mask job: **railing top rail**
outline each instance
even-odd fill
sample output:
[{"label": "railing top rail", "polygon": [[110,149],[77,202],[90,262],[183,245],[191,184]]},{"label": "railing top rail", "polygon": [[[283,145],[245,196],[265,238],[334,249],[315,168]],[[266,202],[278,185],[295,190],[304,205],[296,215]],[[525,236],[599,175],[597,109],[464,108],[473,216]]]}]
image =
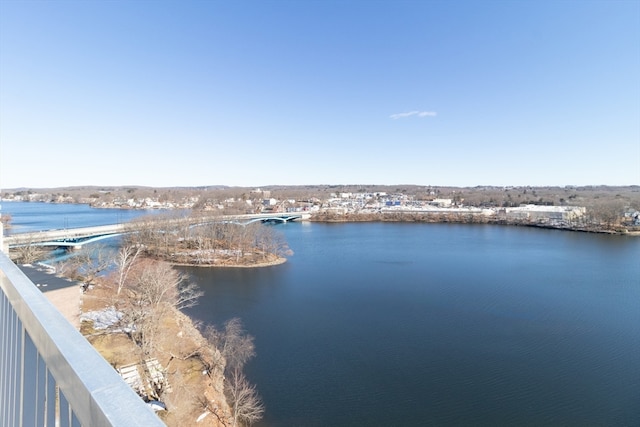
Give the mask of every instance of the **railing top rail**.
[{"label": "railing top rail", "polygon": [[81,425],[95,427],[160,427],[165,425],[121,378],[115,371],[86,340],[60,313],[12,261],[4,253],[0,252],[0,287],[7,297],[35,345],[40,355],[73,409]]}]

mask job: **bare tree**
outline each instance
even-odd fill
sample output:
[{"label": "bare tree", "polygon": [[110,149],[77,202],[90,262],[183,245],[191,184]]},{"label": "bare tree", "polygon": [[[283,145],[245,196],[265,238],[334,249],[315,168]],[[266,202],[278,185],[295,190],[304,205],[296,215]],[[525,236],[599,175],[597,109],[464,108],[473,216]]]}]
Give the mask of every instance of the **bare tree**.
[{"label": "bare tree", "polygon": [[607,229],[611,230],[620,225],[620,223],[623,217],[624,207],[623,202],[618,200],[612,201],[601,201],[597,203],[593,203],[590,209],[590,214],[596,224],[601,227],[603,226]]},{"label": "bare tree", "polygon": [[242,369],[246,362],[255,356],[254,338],[245,331],[239,318],[233,318],[224,323],[224,330],[217,330],[214,326],[208,325],[204,332],[204,336],[212,346],[218,349],[223,357],[226,361],[226,367],[227,371],[238,369]]},{"label": "bare tree", "polygon": [[95,282],[97,278],[111,267],[114,263],[113,253],[109,249],[102,245],[84,245],[75,253],[68,258],[57,265],[59,272],[65,276],[85,282],[85,287]]},{"label": "bare tree", "polygon": [[42,246],[35,245],[30,240],[30,242],[14,247],[10,252],[11,257],[15,262],[25,264],[31,263],[36,261],[42,258],[45,253],[45,251]]},{"label": "bare tree", "polygon": [[233,426],[242,425],[248,426],[262,418],[265,408],[257,392],[256,387],[249,382],[243,374],[240,369],[234,369],[225,384],[225,388],[230,401],[233,422]]},{"label": "bare tree", "polygon": [[282,257],[283,256],[291,253],[286,241],[281,233],[277,232],[273,227],[261,225],[254,231],[255,243],[255,247],[259,249],[262,254],[263,259],[267,259],[268,256]]},{"label": "bare tree", "polygon": [[144,264],[137,277],[136,292],[144,298],[145,302],[149,303],[153,307],[160,307],[163,303],[180,310],[197,304],[197,300],[203,293],[199,291],[197,285],[188,281],[187,276],[179,272],[166,262],[154,261],[149,261]]},{"label": "bare tree", "polygon": [[157,261],[145,261],[139,263],[132,271],[134,275],[131,286],[132,295],[129,299],[127,307],[124,308],[125,318],[132,326],[131,336],[145,354],[151,353],[155,346],[155,338],[160,328],[161,319],[171,310],[187,308],[197,304],[197,300],[202,294],[197,285],[188,281],[185,275],[181,274],[168,263]]},{"label": "bare tree", "polygon": [[233,318],[224,323],[224,330],[219,330],[209,324],[203,334],[210,344],[219,351],[222,359],[212,360],[212,363],[219,363],[224,365],[217,365],[209,368],[218,368],[224,370],[227,374],[227,380],[225,384],[225,389],[231,409],[233,418],[233,426],[239,425],[249,425],[262,418],[264,407],[254,385],[250,384],[242,373],[242,369],[248,360],[255,356],[255,348],[252,336],[246,333],[239,318]]},{"label": "bare tree", "polygon": [[117,286],[117,290],[116,294],[119,295],[125,284],[129,273],[141,251],[141,245],[123,245],[119,250],[115,261],[118,271]]}]

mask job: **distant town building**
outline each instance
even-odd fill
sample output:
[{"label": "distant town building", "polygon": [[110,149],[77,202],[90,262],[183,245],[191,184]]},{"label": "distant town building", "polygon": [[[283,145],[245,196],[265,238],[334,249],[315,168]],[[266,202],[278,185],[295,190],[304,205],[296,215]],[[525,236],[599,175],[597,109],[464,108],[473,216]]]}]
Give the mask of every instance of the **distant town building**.
[{"label": "distant town building", "polygon": [[568,206],[554,206],[530,205],[518,206],[520,207],[505,208],[506,216],[510,219],[529,220],[538,221],[542,220],[557,221],[572,221],[583,216],[586,212],[586,207]]},{"label": "distant town building", "polygon": [[451,207],[452,205],[452,199],[441,199],[437,198],[430,201],[429,204],[433,206],[444,207]]}]

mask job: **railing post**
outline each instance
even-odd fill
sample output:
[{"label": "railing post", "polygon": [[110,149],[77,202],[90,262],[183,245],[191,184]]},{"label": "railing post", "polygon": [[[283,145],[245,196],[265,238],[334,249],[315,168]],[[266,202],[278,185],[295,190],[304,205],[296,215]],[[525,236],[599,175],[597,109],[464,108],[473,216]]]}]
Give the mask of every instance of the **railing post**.
[{"label": "railing post", "polygon": [[1,204],[0,207],[0,252],[4,252],[4,253],[8,254],[9,251],[8,244],[5,248],[4,237],[4,230],[3,223],[1,219],[2,216],[1,211]]},{"label": "railing post", "polygon": [[79,426],[92,427],[160,427],[164,425],[114,370],[46,298],[13,262],[4,253],[0,253],[0,427],[40,426],[53,427]]}]

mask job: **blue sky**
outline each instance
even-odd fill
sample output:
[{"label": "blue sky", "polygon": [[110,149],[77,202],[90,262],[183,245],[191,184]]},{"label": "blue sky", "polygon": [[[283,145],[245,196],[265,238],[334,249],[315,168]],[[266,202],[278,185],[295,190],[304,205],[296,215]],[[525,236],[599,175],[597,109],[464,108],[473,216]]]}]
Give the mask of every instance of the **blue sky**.
[{"label": "blue sky", "polygon": [[640,185],[640,1],[310,1],[0,1],[0,188],[98,185],[198,186],[203,185],[249,186],[315,184],[522,185]]}]

